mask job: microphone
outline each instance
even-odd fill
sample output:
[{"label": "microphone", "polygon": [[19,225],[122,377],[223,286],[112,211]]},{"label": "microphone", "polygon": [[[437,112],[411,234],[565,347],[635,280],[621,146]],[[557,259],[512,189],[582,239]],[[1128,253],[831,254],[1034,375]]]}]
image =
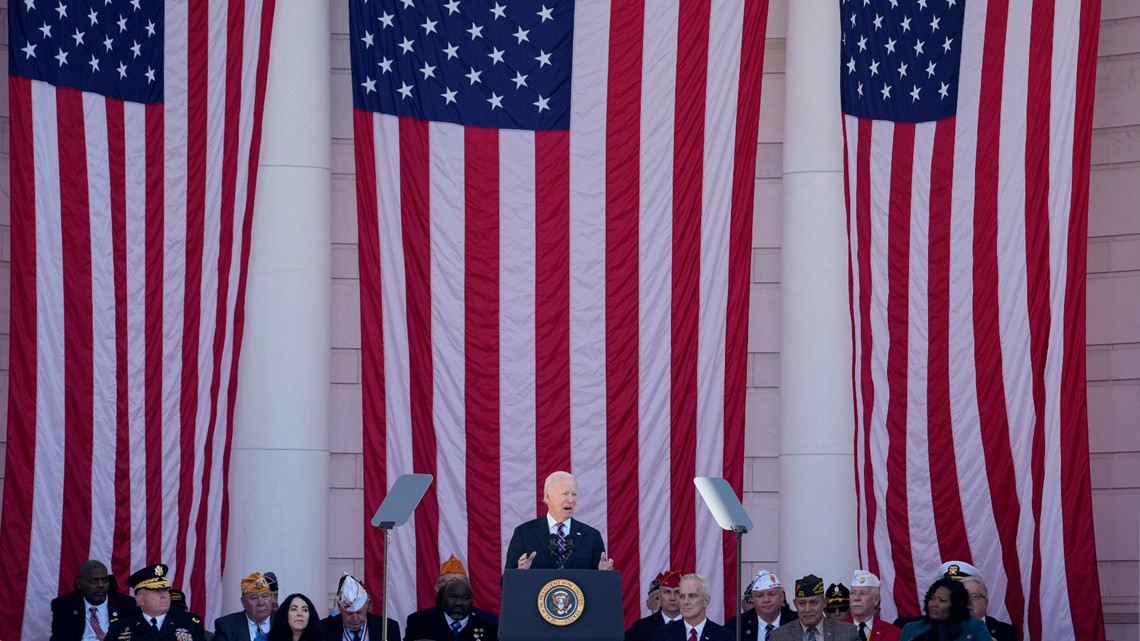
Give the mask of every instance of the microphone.
[{"label": "microphone", "polygon": [[552,534],[549,538],[548,543],[548,548],[549,554],[556,564],[558,560],[558,540],[557,536]]},{"label": "microphone", "polygon": [[563,566],[573,553],[575,549],[575,542],[574,538],[568,538],[566,546],[567,548],[565,557],[563,560]]}]

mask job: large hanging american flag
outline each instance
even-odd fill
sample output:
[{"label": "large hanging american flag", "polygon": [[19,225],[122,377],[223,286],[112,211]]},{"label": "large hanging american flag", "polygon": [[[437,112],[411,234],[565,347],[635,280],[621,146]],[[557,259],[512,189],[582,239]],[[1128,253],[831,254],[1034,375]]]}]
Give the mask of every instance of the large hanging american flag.
[{"label": "large hanging american flag", "polygon": [[226,471],[242,324],[242,306],[274,0],[21,0],[9,6],[11,134],[12,304],[8,436],[0,562],[8,593],[0,602],[0,638],[47,639],[51,598],[71,589],[79,564],[89,558],[102,559],[119,578],[148,563],[165,562],[195,609],[212,620],[218,613],[226,538]]},{"label": "large hanging american flag", "polygon": [[[554,0],[350,0],[361,279],[364,404],[365,509],[371,514],[396,476],[414,471],[436,475],[411,524],[395,532],[389,584],[416,588],[392,591],[389,603],[396,618],[432,603],[440,561],[453,553],[467,561],[478,605],[496,609],[507,540],[516,525],[543,512],[541,483],[549,472],[569,469],[579,478],[581,518],[601,530],[622,577],[625,616],[632,621],[648,582],[662,569],[700,570],[713,578],[715,612],[736,606],[724,569],[734,567],[734,543],[722,534],[693,490],[695,475],[725,476],[739,492],[742,482],[747,317],[754,171],[767,0],[590,1]],[[368,527],[365,552],[368,583],[380,585],[382,538]]]},{"label": "large hanging american flag", "polygon": [[860,553],[865,564],[884,577],[886,613],[920,614],[921,597],[942,560],[965,560],[980,568],[989,588],[989,613],[1013,622],[1026,640],[1105,638],[1092,526],[1085,382],[1085,318],[1086,233],[1092,110],[1099,12],[1098,0],[844,0],[841,5],[842,41],[841,68],[849,219]]}]

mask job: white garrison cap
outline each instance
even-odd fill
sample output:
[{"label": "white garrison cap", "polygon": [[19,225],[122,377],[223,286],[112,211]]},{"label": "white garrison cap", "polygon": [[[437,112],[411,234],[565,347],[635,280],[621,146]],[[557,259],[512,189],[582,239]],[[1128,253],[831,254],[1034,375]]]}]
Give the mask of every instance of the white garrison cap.
[{"label": "white garrison cap", "polygon": [[338,594],[338,602],[342,609],[347,612],[358,612],[367,606],[368,598],[368,593],[358,581],[350,575],[346,575],[344,582]]},{"label": "white garrison cap", "polygon": [[756,576],[752,584],[753,591],[760,591],[769,589],[783,587],[776,575],[766,570],[761,570]]},{"label": "white garrison cap", "polygon": [[880,587],[881,585],[880,579],[874,574],[865,570],[859,569],[854,572],[851,582],[851,587]]}]

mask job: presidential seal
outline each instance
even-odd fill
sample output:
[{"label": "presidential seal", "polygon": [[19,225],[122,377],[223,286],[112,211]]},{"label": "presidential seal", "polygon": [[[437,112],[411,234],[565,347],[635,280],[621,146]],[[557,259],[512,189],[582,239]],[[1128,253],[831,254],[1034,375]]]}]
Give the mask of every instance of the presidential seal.
[{"label": "presidential seal", "polygon": [[580,617],[584,610],[585,602],[583,592],[574,582],[563,579],[557,579],[549,582],[540,590],[537,602],[539,614],[550,624],[561,626],[572,624]]}]

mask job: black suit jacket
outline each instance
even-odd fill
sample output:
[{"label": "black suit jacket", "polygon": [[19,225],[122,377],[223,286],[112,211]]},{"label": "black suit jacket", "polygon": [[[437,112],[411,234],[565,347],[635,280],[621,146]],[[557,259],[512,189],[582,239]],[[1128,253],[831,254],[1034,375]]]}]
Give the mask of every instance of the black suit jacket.
[{"label": "black suit jacket", "polygon": [[[255,641],[251,637],[246,615],[244,610],[218,617],[214,625],[214,641]],[[271,621],[272,617],[267,620],[267,624]],[[268,626],[265,631],[268,632]]]},{"label": "black suit jacket", "polygon": [[[757,613],[754,609],[743,613],[741,620],[741,639],[746,641],[759,639],[761,641],[764,639],[764,633],[757,630],[761,628],[759,624],[759,618]],[[787,608],[782,608],[779,620],[779,625],[782,626],[797,620],[798,616],[795,612]],[[730,633],[730,636],[735,636],[735,617],[728,619],[724,626]]]},{"label": "black suit jacket", "polygon": [[[550,553],[550,535],[546,514],[537,519],[523,523],[515,528],[508,547],[505,560],[505,569],[517,569],[518,558],[524,553],[537,552],[531,567],[537,569],[557,569],[555,560]],[[573,541],[574,550],[564,564],[564,569],[597,569],[601,556],[605,549],[600,532],[575,518],[571,519],[571,530],[567,537],[568,541]]]},{"label": "black suit jacket", "polygon": [[988,615],[985,618],[985,624],[990,633],[994,641],[1017,641],[1017,629],[1010,624],[996,619]]},{"label": "black suit jacket", "polygon": [[136,609],[127,616],[112,620],[104,641],[178,641],[179,636],[189,634],[192,641],[205,641],[205,631],[200,618],[187,612],[173,611],[168,612],[159,630],[155,631],[139,610]]},{"label": "black suit jacket", "polygon": [[470,614],[466,625],[457,636],[453,635],[445,614],[441,607],[432,607],[409,614],[407,619],[405,633],[405,641],[415,641],[423,639],[429,639],[435,641],[449,641],[456,639],[463,641],[497,641],[497,622],[489,620],[474,611]]},{"label": "black suit jacket", "polygon": [[[53,599],[51,603],[52,620],[50,641],[79,641],[83,635],[88,615],[83,593],[77,590]],[[123,618],[135,611],[137,607],[132,597],[112,591],[107,593],[107,602],[109,619]]]},{"label": "black suit jacket", "polygon": [[[319,622],[324,641],[342,641],[344,631],[343,620],[340,615],[326,617]],[[370,613],[367,616],[367,625],[369,641],[381,641],[383,632],[382,625],[383,617]],[[401,637],[398,623],[389,617],[387,623],[389,641],[399,641]]]},{"label": "black suit jacket", "polygon": [[666,624],[663,615],[659,612],[655,612],[646,617],[634,622],[632,626],[625,632],[624,641],[652,641],[657,630]]},{"label": "black suit jacket", "polygon": [[[658,628],[653,637],[654,641],[687,641],[685,623],[683,618],[664,625]],[[734,641],[734,633],[710,620],[706,620],[704,628],[700,637],[700,641]]]}]

